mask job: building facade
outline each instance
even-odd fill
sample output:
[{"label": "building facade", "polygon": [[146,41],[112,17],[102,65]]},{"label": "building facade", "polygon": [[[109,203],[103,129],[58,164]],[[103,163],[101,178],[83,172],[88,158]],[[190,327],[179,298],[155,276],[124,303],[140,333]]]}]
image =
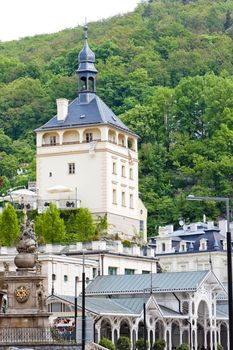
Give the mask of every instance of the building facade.
[{"label": "building facade", "polygon": [[39,208],[43,211],[52,200],[60,207],[88,207],[94,216],[107,214],[110,232],[129,239],[140,232],[146,242],[146,229],[147,211],[139,197],[138,188],[138,157],[137,142],[138,136],[127,128],[123,123],[106,105],[96,94],[96,79],[97,71],[95,67],[95,55],[88,46],[87,33],[87,28],[85,28],[85,41],[84,46],[79,55],[79,67],[77,71],[78,79],[78,97],[69,104],[68,100],[61,98],[57,100],[57,115],[37,130],[37,181]]},{"label": "building facade", "polygon": [[227,283],[227,258],[226,227],[226,220],[221,220],[216,227],[213,222],[200,222],[192,223],[188,225],[184,225],[175,231],[172,224],[159,228],[159,234],[151,239],[149,245],[154,248],[160,265],[162,270],[174,272],[183,271],[191,271],[212,270],[222,283]]},{"label": "building facade", "polygon": [[[213,272],[209,271],[194,272],[166,273],[146,275],[122,276],[98,276],[86,289],[86,314],[93,317],[95,330],[94,342],[98,343],[101,338],[108,338],[115,344],[120,336],[127,336],[131,341],[131,348],[135,349],[137,339],[143,338],[144,330],[144,319],[146,319],[147,338],[151,349],[156,339],[166,339],[166,350],[176,349],[181,343],[193,344],[190,348],[194,350],[203,349],[217,350],[217,343],[223,344],[224,350],[229,348],[228,344],[229,340],[228,331],[226,291]],[[62,305],[74,313],[74,298],[53,295],[49,299],[49,307]],[[80,297],[78,302],[79,310],[82,305]]]}]

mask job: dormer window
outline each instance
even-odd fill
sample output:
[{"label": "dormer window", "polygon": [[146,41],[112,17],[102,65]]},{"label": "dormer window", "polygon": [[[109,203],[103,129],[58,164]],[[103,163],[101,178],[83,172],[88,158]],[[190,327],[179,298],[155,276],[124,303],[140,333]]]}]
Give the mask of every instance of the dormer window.
[{"label": "dormer window", "polygon": [[182,242],[180,243],[180,247],[179,251],[182,252],[186,252],[187,251],[186,242]]},{"label": "dormer window", "polygon": [[207,240],[203,239],[200,240],[199,251],[203,251],[207,250]]}]

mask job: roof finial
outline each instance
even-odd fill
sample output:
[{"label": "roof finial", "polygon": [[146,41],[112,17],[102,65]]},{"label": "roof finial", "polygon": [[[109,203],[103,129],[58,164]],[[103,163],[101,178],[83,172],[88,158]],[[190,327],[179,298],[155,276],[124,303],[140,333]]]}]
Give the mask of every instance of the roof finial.
[{"label": "roof finial", "polygon": [[85,37],[86,41],[88,38],[88,30],[87,19],[85,16],[85,23],[84,27]]}]

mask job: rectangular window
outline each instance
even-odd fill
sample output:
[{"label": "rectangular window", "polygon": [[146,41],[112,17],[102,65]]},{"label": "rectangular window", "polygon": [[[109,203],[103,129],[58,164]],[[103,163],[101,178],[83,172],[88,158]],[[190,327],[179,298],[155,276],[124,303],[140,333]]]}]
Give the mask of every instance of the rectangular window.
[{"label": "rectangular window", "polygon": [[135,274],[135,270],[133,269],[127,269],[126,267],[125,271],[125,275],[134,275]]},{"label": "rectangular window", "polygon": [[112,173],[116,175],[117,173],[117,171],[116,162],[113,162],[112,171]]},{"label": "rectangular window", "polygon": [[131,167],[129,171],[129,176],[132,181],[133,179],[133,169]]},{"label": "rectangular window", "polygon": [[139,225],[139,230],[140,232],[144,232],[144,221],[142,220],[140,220]]},{"label": "rectangular window", "polygon": [[71,174],[75,174],[75,163],[69,163],[68,166],[68,173]]},{"label": "rectangular window", "polygon": [[97,268],[93,268],[92,272],[93,280],[97,275]]},{"label": "rectangular window", "polygon": [[56,279],[56,274],[52,274],[52,281],[55,281]]},{"label": "rectangular window", "polygon": [[86,133],[86,142],[90,142],[93,141],[93,134],[91,133]]},{"label": "rectangular window", "polygon": [[117,194],[116,189],[113,189],[113,204],[117,204]]},{"label": "rectangular window", "polygon": [[50,140],[49,138],[50,142],[50,145],[56,145],[56,136],[50,136]]},{"label": "rectangular window", "polygon": [[108,275],[117,275],[117,267],[115,267],[109,266],[108,269]]},{"label": "rectangular window", "polygon": [[64,282],[67,282],[68,280],[68,276],[66,275],[64,275]]},{"label": "rectangular window", "polygon": [[134,207],[133,198],[133,194],[130,194],[130,208],[133,209]]},{"label": "rectangular window", "polygon": [[122,206],[125,206],[125,192],[122,192],[122,204],[121,202]]},{"label": "rectangular window", "polygon": [[142,274],[150,274],[150,271],[144,270],[142,270]]},{"label": "rectangular window", "polygon": [[121,176],[124,177],[125,177],[125,167],[123,164],[121,167]]}]

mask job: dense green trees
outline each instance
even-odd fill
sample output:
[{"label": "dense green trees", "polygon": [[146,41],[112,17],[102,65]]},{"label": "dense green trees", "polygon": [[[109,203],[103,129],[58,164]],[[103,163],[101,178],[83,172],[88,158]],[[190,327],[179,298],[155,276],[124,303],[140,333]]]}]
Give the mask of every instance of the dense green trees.
[{"label": "dense green trees", "polygon": [[40,215],[36,217],[35,224],[35,229],[38,239],[39,243],[61,243],[64,241],[65,235],[65,227],[64,220],[60,218],[60,214],[58,209],[57,208],[54,204],[50,204],[49,208],[44,212]]},{"label": "dense green trees", "polygon": [[[223,214],[224,206],[214,203],[187,203],[185,196],[190,193],[205,195],[232,196],[233,166],[233,128],[233,27],[232,22],[233,2],[229,0],[150,0],[141,2],[133,13],[89,24],[90,45],[96,53],[98,73],[97,92],[104,100],[123,120],[130,128],[140,135],[140,192],[149,211],[149,233],[154,234],[157,226],[171,222],[177,223],[181,217],[187,221],[201,219],[204,213],[211,219]],[[77,96],[76,74],[78,52],[83,44],[83,29],[79,27],[48,35],[41,35],[12,42],[0,43],[0,193],[5,193],[8,188],[35,179],[34,143],[33,129],[47,121],[55,112],[55,98],[65,97],[71,100]]]},{"label": "dense green trees", "polygon": [[1,215],[0,216],[0,244],[6,246],[11,246],[15,245],[19,234],[19,224],[16,213],[14,209],[11,204],[8,204],[4,209]]}]

